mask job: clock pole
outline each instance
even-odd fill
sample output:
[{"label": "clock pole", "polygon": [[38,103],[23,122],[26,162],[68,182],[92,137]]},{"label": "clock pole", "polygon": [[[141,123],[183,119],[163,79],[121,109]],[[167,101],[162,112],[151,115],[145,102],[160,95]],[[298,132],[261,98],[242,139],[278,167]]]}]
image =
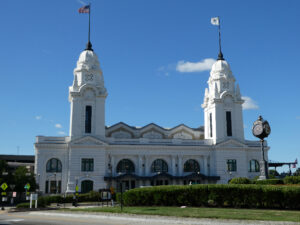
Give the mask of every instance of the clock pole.
[{"label": "clock pole", "polygon": [[254,136],[259,138],[260,139],[261,147],[261,154],[260,169],[260,173],[259,180],[263,180],[268,179],[268,164],[266,160],[265,161],[264,146],[264,138],[268,137],[271,131],[268,121],[264,120],[263,120],[262,116],[259,116],[258,120],[256,120],[253,124],[252,132]]}]

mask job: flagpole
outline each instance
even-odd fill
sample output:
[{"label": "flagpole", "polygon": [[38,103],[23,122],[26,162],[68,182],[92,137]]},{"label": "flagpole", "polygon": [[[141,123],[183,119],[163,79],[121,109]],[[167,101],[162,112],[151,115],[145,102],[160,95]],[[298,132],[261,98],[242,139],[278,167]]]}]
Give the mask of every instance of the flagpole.
[{"label": "flagpole", "polygon": [[89,22],[88,37],[88,41],[87,45],[86,50],[90,50],[93,51],[91,42],[90,41],[90,21],[91,7],[91,3],[89,3]]},{"label": "flagpole", "polygon": [[220,19],[218,16],[218,22],[219,22],[218,26],[219,36],[219,49],[218,60],[224,60],[221,48],[221,28],[220,23],[221,25]]}]

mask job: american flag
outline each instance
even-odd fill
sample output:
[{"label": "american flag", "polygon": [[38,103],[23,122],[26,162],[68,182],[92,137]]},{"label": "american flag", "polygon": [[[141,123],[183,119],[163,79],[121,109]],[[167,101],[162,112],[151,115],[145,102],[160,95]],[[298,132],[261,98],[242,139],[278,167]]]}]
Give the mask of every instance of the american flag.
[{"label": "american flag", "polygon": [[78,12],[81,13],[90,13],[90,5],[85,5],[87,6],[84,6],[80,8],[79,8]]}]

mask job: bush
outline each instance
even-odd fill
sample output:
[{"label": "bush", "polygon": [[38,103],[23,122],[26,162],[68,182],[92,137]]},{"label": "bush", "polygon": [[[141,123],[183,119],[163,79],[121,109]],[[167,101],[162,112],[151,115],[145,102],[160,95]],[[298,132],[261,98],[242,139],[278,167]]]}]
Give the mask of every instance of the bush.
[{"label": "bush", "polygon": [[19,203],[21,204],[17,204],[16,207],[17,208],[29,208],[30,207],[30,203]]},{"label": "bush", "polygon": [[229,183],[232,184],[251,184],[251,180],[245,177],[239,177],[231,179]]},{"label": "bush", "polygon": [[210,184],[204,185],[177,186],[161,186],[133,189],[123,193],[123,204],[129,206],[152,206],[156,205],[171,206],[180,206],[184,205],[191,206],[204,206],[227,207],[250,208],[267,208],[290,209],[300,209],[300,187],[259,185],[249,184],[225,184],[227,185],[219,184]]},{"label": "bush", "polygon": [[[74,195],[70,194],[72,195],[68,195],[65,197],[61,195],[42,196],[38,198],[38,206],[41,207],[46,207],[46,206],[51,204],[52,203],[71,203],[74,201],[73,198]],[[93,202],[101,200],[100,192],[92,191],[91,192],[83,194],[79,194],[77,197],[77,201],[80,202]]]},{"label": "bush", "polygon": [[274,185],[283,184],[283,180],[281,179],[267,179],[265,180],[255,180],[254,182],[255,184],[264,185]]},{"label": "bush", "polygon": [[286,177],[285,177],[283,181],[285,185],[286,184],[300,184],[300,176],[288,176]]}]

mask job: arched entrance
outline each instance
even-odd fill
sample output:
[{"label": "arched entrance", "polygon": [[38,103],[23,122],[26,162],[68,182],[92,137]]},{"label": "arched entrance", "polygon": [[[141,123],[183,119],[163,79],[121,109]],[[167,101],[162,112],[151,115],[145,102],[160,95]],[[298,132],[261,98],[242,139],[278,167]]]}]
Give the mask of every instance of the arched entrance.
[{"label": "arched entrance", "polygon": [[81,182],[81,193],[85,193],[89,192],[93,190],[93,181],[89,180],[85,180]]}]

